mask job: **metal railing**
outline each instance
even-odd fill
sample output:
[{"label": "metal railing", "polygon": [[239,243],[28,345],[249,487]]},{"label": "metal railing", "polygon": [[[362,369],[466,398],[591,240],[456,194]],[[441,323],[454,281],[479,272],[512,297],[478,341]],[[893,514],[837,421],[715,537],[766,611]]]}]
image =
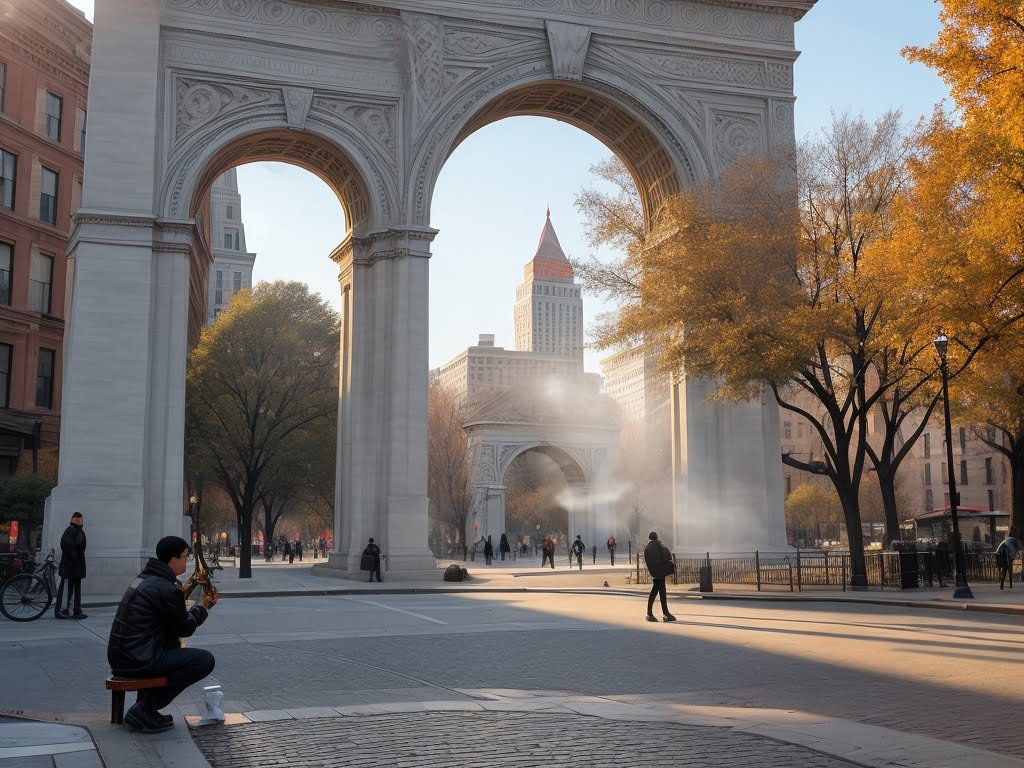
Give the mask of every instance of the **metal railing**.
[{"label": "metal railing", "polygon": [[[748,556],[741,553],[727,556],[708,553],[701,557],[673,555],[676,571],[670,578],[672,585],[700,585],[701,568],[710,568],[711,584],[754,586],[758,591],[777,589],[795,592],[810,588],[829,588],[847,590],[851,577],[850,553],[845,551],[795,550],[792,555],[782,556],[755,552]],[[953,557],[950,551],[931,547],[918,551],[865,551],[867,587],[885,590],[896,590],[928,586],[942,586],[953,581]],[[993,551],[968,551],[965,555],[967,577],[972,583],[999,582],[999,571]],[[632,576],[638,584],[651,583],[642,552],[637,554]],[[1013,563],[1013,580],[1023,579],[1020,559]]]}]

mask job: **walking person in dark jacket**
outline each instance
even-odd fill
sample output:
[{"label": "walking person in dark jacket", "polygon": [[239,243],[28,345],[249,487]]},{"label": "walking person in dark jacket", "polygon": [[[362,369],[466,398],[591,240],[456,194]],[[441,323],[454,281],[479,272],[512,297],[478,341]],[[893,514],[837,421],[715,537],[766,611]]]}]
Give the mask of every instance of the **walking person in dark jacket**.
[{"label": "walking person in dark jacket", "polygon": [[614,536],[610,536],[606,543],[610,558],[610,565],[614,566],[615,551],[617,546]]},{"label": "walking person in dark jacket", "polygon": [[378,584],[382,582],[381,575],[381,551],[378,545],[374,544],[374,539],[371,537],[366,548],[363,551],[361,559],[361,570],[366,570],[370,571],[369,582],[373,582],[376,574]]},{"label": "walking person in dark jacket", "polygon": [[489,534],[484,544],[484,548],[485,564],[489,566],[492,562],[493,554],[493,549],[492,538]]},{"label": "walking person in dark jacket", "polygon": [[156,544],[156,558],[150,558],[142,572],[130,583],[119,604],[110,632],[107,655],[111,670],[115,675],[134,678],[159,676],[167,678],[167,686],[139,691],[137,701],[125,714],[124,721],[131,729],[154,734],[173,727],[173,717],[158,713],[187,688],[212,673],[215,663],[213,655],[204,649],[182,647],[180,638],[190,637],[205,620],[219,597],[204,592],[202,603],[186,610],[185,595],[177,578],[185,572],[189,551],[188,542],[178,537],[168,535]]},{"label": "walking person in dark jacket", "polygon": [[1017,542],[1015,529],[1011,527],[1008,532],[1007,536],[998,546],[995,551],[997,565],[999,570],[1000,582],[1000,589],[1004,590],[1004,585],[1007,575],[1009,576],[1009,584],[1011,590],[1013,585],[1012,578],[1012,573],[1013,563],[1018,551],[1019,546]]},{"label": "walking person in dark jacket", "polygon": [[[579,570],[582,570],[582,555],[585,550],[585,546],[581,539],[581,535],[577,535],[576,538],[571,547],[571,553],[576,559],[578,564]],[[571,566],[571,560],[570,562],[570,568]]]},{"label": "walking person in dark jacket", "polygon": [[665,623],[677,620],[668,610],[665,579],[675,571],[671,551],[658,538],[657,533],[652,531],[649,535],[649,541],[644,550],[644,557],[646,565],[652,579],[652,588],[649,594],[646,621],[658,622],[652,611],[655,596],[659,594]]},{"label": "walking person in dark jacket", "polygon": [[[81,513],[75,512],[72,516],[70,523],[60,539],[61,559],[58,571],[61,578],[56,598],[55,617],[59,619],[84,619],[88,616],[81,611],[81,581],[86,577],[86,563],[85,559],[86,537],[83,527],[84,519]],[[67,605],[62,601],[67,587]]]},{"label": "walking person in dark jacket", "polygon": [[511,552],[511,548],[506,533],[502,533],[499,544],[500,557],[503,562],[506,558],[506,555]]}]

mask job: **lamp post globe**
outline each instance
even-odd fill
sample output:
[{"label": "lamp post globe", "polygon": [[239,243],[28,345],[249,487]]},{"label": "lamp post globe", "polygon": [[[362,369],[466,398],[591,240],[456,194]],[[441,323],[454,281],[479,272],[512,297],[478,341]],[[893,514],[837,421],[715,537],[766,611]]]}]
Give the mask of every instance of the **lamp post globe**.
[{"label": "lamp post globe", "polygon": [[948,387],[948,336],[940,331],[933,342],[939,358],[944,408],[944,423],[947,465],[947,478],[949,490],[949,505],[952,522],[955,575],[954,599],[973,599],[974,595],[969,586],[966,574],[966,559],[958,519],[959,495],[957,491],[955,471],[953,460],[952,429]]}]

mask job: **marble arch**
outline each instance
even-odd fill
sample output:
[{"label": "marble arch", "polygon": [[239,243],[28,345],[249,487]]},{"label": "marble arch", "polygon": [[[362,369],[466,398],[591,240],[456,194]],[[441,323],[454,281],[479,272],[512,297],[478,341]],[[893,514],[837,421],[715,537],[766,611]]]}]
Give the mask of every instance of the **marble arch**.
[{"label": "marble arch", "polygon": [[[434,567],[426,545],[427,280],[431,238],[429,214],[434,181],[452,147],[479,126],[512,114],[543,114],[575,124],[601,138],[627,162],[639,182],[648,209],[687,184],[711,178],[742,156],[792,145],[794,27],[815,0],[295,0],[105,0],[96,7],[84,190],[68,250],[72,300],[65,353],[59,484],[50,499],[44,536],[51,544],[72,511],[81,510],[97,534],[90,545],[90,585],[96,592],[116,592],[129,580],[161,534],[181,532],[184,363],[201,272],[196,265],[201,234],[193,197],[220,165],[263,157],[302,163],[333,183],[351,218],[336,252],[344,321],[334,568],[354,571],[366,536],[382,541],[392,570],[414,571]],[[750,509],[755,528],[781,529],[782,489],[777,457],[778,425],[770,403],[707,407],[705,383],[687,381],[674,390],[676,474],[687,481],[677,506],[682,513],[729,498],[735,486],[748,490],[729,501]],[[676,539],[686,544],[685,526],[677,527]]]}]

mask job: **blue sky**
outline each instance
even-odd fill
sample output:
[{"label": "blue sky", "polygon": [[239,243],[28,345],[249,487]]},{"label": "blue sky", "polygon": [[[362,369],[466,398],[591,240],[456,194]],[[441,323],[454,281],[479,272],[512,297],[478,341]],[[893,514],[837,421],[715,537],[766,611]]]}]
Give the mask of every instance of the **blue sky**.
[{"label": "blue sky", "polygon": [[[479,333],[496,333],[496,344],[512,347],[514,289],[522,279],[522,265],[532,257],[548,205],[562,245],[572,257],[589,253],[572,200],[577,191],[590,183],[589,166],[610,154],[607,149],[582,131],[549,119],[516,117],[482,128],[456,149],[444,168],[434,195],[432,225],[441,230],[432,247],[430,302],[430,365],[436,367],[475,341]],[[822,0],[797,26],[797,48],[802,51],[795,70],[797,136],[813,133],[830,120],[830,111],[862,113],[869,119],[891,108],[901,108],[909,121],[928,113],[947,93],[944,84],[923,66],[906,62],[899,54],[904,45],[931,43],[938,32],[938,3],[928,0]],[[263,163],[240,167],[239,178],[248,248],[257,252],[255,279],[301,279],[337,305],[336,268],[327,256],[345,233],[340,205],[320,180],[291,166]],[[584,309],[588,324],[603,308],[594,297],[584,297]],[[586,369],[596,370],[602,353],[587,351]],[[91,0],[71,0],[91,18]]]}]

